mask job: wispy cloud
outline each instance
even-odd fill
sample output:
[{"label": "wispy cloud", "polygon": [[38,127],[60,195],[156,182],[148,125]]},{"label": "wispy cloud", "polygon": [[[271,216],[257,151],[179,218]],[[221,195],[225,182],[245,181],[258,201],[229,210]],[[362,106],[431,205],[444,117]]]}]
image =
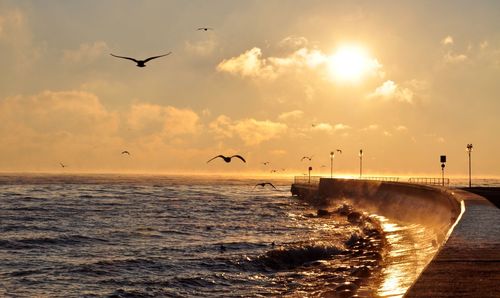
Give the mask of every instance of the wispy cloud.
[{"label": "wispy cloud", "polygon": [[464,61],[468,59],[467,55],[463,54],[454,54],[450,52],[447,52],[444,57],[444,61],[448,63],[459,63]]},{"label": "wispy cloud", "polygon": [[413,103],[414,92],[408,88],[398,86],[395,82],[391,80],[387,80],[380,86],[375,89],[375,91],[368,95],[368,98],[373,98],[394,99],[402,102]]},{"label": "wispy cloud", "polygon": [[300,110],[292,110],[294,111],[285,112],[279,115],[278,118],[279,120],[286,121],[294,120],[302,118],[304,114],[304,112]]},{"label": "wispy cloud", "polygon": [[210,129],[217,135],[222,138],[230,138],[237,135],[246,145],[257,145],[263,142],[277,137],[287,131],[287,127],[285,124],[266,120],[261,121],[251,118],[233,121],[232,119],[224,115],[222,115],[209,124]]},{"label": "wispy cloud", "polygon": [[133,132],[142,135],[140,136],[151,135],[157,135],[163,137],[172,137],[180,135],[191,134],[198,132],[199,128],[199,117],[194,111],[187,109],[181,109],[170,106],[164,106],[146,103],[136,103],[131,106],[130,110],[126,116],[128,126]]},{"label": "wispy cloud", "polygon": [[209,37],[208,39],[197,41],[186,41],[184,46],[187,52],[199,56],[203,56],[203,57],[211,55],[216,49],[218,44],[217,40],[213,37]]},{"label": "wispy cloud", "polygon": [[97,41],[92,43],[82,43],[77,49],[71,50],[63,50],[63,54],[62,58],[63,62],[70,64],[89,63],[99,58],[105,53],[109,52],[110,50],[106,42],[101,41]]},{"label": "wispy cloud", "polygon": [[447,36],[441,40],[441,43],[444,45],[450,45],[454,43],[453,37],[449,35]]}]

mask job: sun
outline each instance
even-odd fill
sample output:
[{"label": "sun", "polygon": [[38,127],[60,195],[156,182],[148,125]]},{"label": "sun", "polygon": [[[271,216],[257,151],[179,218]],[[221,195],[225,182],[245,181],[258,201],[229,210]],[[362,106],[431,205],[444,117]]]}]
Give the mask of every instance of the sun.
[{"label": "sun", "polygon": [[376,70],[380,65],[377,60],[371,57],[364,48],[357,46],[350,46],[345,45],[337,49],[335,53],[328,58],[328,67],[331,78],[337,81],[352,82],[358,82],[366,75]]}]

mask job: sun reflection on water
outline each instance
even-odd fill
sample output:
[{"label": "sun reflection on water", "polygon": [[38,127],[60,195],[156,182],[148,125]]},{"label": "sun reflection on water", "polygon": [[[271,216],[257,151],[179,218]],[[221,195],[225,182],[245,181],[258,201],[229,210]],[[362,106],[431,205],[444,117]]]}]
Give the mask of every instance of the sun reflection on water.
[{"label": "sun reflection on water", "polygon": [[418,277],[427,264],[430,262],[437,251],[436,247],[432,245],[433,241],[436,237],[436,233],[432,228],[417,224],[401,224],[393,222],[382,216],[377,216],[386,235],[387,245],[388,249],[385,261],[386,265],[382,272],[383,281],[376,294],[382,297],[402,297],[408,289]]}]

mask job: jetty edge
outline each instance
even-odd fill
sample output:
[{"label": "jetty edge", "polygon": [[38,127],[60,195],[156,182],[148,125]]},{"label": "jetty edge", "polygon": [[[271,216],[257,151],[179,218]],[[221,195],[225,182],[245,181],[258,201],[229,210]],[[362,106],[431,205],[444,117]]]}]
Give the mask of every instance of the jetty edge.
[{"label": "jetty edge", "polygon": [[301,177],[297,177],[291,187],[292,194],[316,207],[327,206],[335,201],[347,199],[363,209],[399,221],[429,225],[435,227],[437,234],[436,240],[439,248],[432,259],[405,293],[404,297],[500,297],[500,216],[500,210],[484,197],[462,189],[389,181],[380,181],[356,179],[321,178],[305,180]]}]

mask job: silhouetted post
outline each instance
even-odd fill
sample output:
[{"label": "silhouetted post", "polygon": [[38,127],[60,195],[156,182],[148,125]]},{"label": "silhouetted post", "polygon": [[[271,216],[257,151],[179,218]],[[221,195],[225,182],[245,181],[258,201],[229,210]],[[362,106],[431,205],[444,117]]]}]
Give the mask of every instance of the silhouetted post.
[{"label": "silhouetted post", "polygon": [[311,174],[312,168],[310,165],[308,169],[309,173],[309,177],[308,182],[310,185],[311,178]]},{"label": "silhouetted post", "polygon": [[468,157],[469,167],[469,188],[471,188],[471,153],[473,149],[473,145],[471,144],[467,144]]},{"label": "silhouetted post", "polygon": [[441,155],[440,158],[441,165],[442,171],[442,186],[444,186],[444,172],[446,160],[446,155]]},{"label": "silhouetted post", "polygon": [[331,164],[331,178],[333,178],[333,165],[334,151],[332,151],[330,152]]},{"label": "silhouetted post", "polygon": [[360,180],[362,177],[362,164],[363,150],[361,149],[359,150],[360,166]]}]

